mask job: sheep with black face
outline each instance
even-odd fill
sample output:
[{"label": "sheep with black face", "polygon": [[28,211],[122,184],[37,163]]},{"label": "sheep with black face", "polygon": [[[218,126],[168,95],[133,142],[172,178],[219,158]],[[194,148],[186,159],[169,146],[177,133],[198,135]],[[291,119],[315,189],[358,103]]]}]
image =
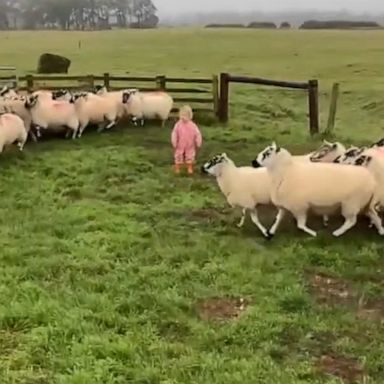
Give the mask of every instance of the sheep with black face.
[{"label": "sheep with black face", "polygon": [[274,223],[269,231],[270,236],[274,235],[287,211],[291,212],[296,219],[298,228],[312,236],[317,236],[316,232],[306,226],[308,211],[329,210],[330,215],[334,213],[337,207],[340,207],[345,220],[342,226],[332,233],[337,237],[342,235],[356,224],[358,214],[363,213],[372,220],[380,235],[384,235],[384,229],[375,208],[378,201],[376,180],[366,168],[347,165],[342,166],[332,163],[296,162],[292,159],[292,155],[286,149],[279,147],[274,143],[258,154],[253,164],[266,167],[271,180],[271,201],[279,210]]},{"label": "sheep with black face", "polygon": [[238,226],[241,227],[244,223],[246,213],[249,212],[252,221],[256,225],[266,238],[269,238],[267,230],[261,223],[258,216],[258,212],[257,208],[262,205],[267,206],[271,206],[270,191],[270,180],[267,170],[264,168],[255,169],[249,166],[241,167],[237,167],[233,161],[224,153],[215,156],[202,166],[202,172],[206,173],[215,177],[221,191],[224,195],[228,203],[232,208],[237,207],[242,208],[242,217]]}]

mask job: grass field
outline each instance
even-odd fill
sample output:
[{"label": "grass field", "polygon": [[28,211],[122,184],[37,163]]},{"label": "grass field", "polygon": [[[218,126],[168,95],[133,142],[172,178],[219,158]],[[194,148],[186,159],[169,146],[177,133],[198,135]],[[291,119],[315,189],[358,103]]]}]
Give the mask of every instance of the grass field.
[{"label": "grass field", "polygon": [[[384,298],[383,241],[363,223],[339,240],[330,236],[334,225],[325,231],[318,222],[309,224],[320,231],[317,239],[308,238],[288,222],[272,242],[267,243],[249,221],[242,230],[235,226],[239,215],[228,208],[214,180],[198,173],[193,178],[173,176],[171,169],[170,122],[166,128],[120,126],[108,133],[87,132],[81,140],[47,139],[37,144],[29,143],[22,154],[11,148],[0,157],[0,244],[0,383],[5,384],[91,384],[162,383],[221,384],[252,383],[281,384],[360,382],[376,384],[384,383],[384,344],[383,340]],[[1,64],[16,65],[21,72],[34,71],[39,54],[51,50],[71,57],[73,74],[119,73],[206,76],[223,71],[291,81],[316,78],[320,79],[322,120],[324,126],[331,83],[339,80],[342,91],[335,135],[341,142],[363,144],[384,136],[383,32],[324,32],[171,29],[155,31],[68,32],[0,33]],[[239,164],[249,164],[257,152],[273,139],[300,154],[319,145],[320,138],[308,138],[305,93],[258,87],[236,86],[231,90],[231,119],[228,126],[200,124],[205,139],[198,165],[223,150]],[[213,298],[219,298],[226,308],[215,308]]]}]

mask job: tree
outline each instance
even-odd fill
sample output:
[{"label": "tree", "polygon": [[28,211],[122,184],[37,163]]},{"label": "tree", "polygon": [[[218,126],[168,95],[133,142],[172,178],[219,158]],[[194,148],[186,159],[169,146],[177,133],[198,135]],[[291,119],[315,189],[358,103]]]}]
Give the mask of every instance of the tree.
[{"label": "tree", "polygon": [[19,20],[22,20],[22,27],[28,29],[60,28],[64,30],[75,29],[103,29],[110,28],[110,23],[112,18],[116,18],[116,24],[122,28],[130,27],[141,28],[153,28],[157,26],[159,20],[156,14],[157,9],[151,0],[0,0],[0,29],[6,30],[7,29],[21,27]]}]

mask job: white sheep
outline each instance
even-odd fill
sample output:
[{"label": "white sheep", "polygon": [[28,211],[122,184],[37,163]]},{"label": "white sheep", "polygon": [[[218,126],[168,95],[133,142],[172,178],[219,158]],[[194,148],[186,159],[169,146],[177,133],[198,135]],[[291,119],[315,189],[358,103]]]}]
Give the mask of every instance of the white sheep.
[{"label": "white sheep", "polygon": [[139,119],[143,127],[144,124],[144,119],[160,119],[163,127],[168,119],[173,107],[174,102],[172,97],[167,93],[162,91],[148,92],[141,92],[136,89],[127,90],[130,96],[128,100],[126,110],[128,115],[132,116],[132,120],[136,126]]},{"label": "white sheep", "polygon": [[[81,137],[84,130],[90,123],[99,125],[98,133],[104,129],[110,129],[115,125],[118,117],[119,105],[112,99],[90,93],[78,93],[73,95],[73,101],[80,124],[79,128],[78,137]],[[123,92],[121,97],[122,99],[122,103],[125,104],[129,97],[128,93]]]},{"label": "white sheep", "polygon": [[10,88],[6,85],[0,90],[0,97],[5,98],[13,97],[17,97],[18,95],[18,94],[14,89]]},{"label": "white sheep", "polygon": [[120,119],[124,117],[124,116],[128,114],[128,111],[127,104],[122,102],[124,93],[129,92],[128,90],[110,91],[109,92],[105,86],[96,86],[95,89],[95,94],[100,96],[113,98],[112,99],[117,103],[118,107],[118,113],[117,118]]},{"label": "white sheep", "polygon": [[72,96],[70,91],[64,89],[60,89],[60,90],[53,91],[47,90],[39,90],[32,92],[31,96],[39,96],[40,100],[44,99],[55,100],[65,100],[70,101]]},{"label": "white sheep", "polygon": [[345,146],[339,142],[334,142],[334,143],[323,140],[323,143],[321,147],[312,153],[309,159],[312,162],[321,162],[328,163],[334,162],[338,158],[344,154],[346,150]]},{"label": "white sheep", "polygon": [[237,167],[233,161],[224,153],[220,155],[216,155],[209,161],[202,166],[202,172],[215,176],[221,191],[226,198],[229,205],[234,208],[238,207],[242,208],[242,216],[238,227],[241,227],[244,223],[246,212],[249,211],[252,221],[259,229],[265,237],[269,237],[268,232],[259,220],[257,208],[261,205],[271,205],[270,192],[270,179],[266,168],[255,169],[251,167]]},{"label": "white sheep", "polygon": [[25,104],[27,99],[23,96],[19,96],[15,97],[8,97],[0,101],[0,112],[11,113],[18,115],[24,122],[24,124],[29,134],[34,142],[37,142],[37,138],[32,128],[32,119],[30,111],[26,108]]},{"label": "white sheep", "polygon": [[20,151],[23,151],[24,146],[27,140],[28,134],[26,128],[22,119],[18,116],[10,113],[0,114],[0,153],[3,152],[4,147],[12,144],[17,141],[18,146]]},{"label": "white sheep", "polygon": [[54,100],[44,97],[40,99],[40,95],[28,96],[25,104],[26,108],[30,110],[33,124],[37,126],[38,133],[42,129],[51,129],[53,130],[65,128],[69,129],[67,132],[66,136],[67,138],[72,130],[72,139],[75,139],[79,128],[79,121],[74,104],[64,100]]},{"label": "white sheep", "polygon": [[[292,155],[292,159],[296,161],[305,162],[331,162],[345,151],[345,147],[339,142],[331,143],[324,140],[322,145],[316,150],[308,154],[304,155]],[[330,208],[326,210],[317,209],[316,212],[317,214],[321,214],[323,218],[323,225],[327,228],[329,221],[329,215],[323,212],[331,212]],[[257,168],[259,165],[255,159],[252,163],[253,168]]]},{"label": "white sheep", "polygon": [[380,235],[384,235],[384,229],[375,208],[378,201],[377,190],[377,183],[371,173],[366,168],[330,163],[297,162],[293,161],[292,156],[286,149],[279,147],[274,143],[258,154],[256,161],[267,168],[271,181],[271,199],[273,203],[279,210],[274,223],[269,231],[269,235],[273,236],[285,215],[286,211],[290,211],[296,219],[298,228],[312,236],[316,236],[316,232],[307,227],[307,213],[311,208],[329,209],[333,212],[338,205],[345,220],[341,227],[333,232],[334,237],[339,237],[356,224],[358,214],[364,213],[372,220]]}]

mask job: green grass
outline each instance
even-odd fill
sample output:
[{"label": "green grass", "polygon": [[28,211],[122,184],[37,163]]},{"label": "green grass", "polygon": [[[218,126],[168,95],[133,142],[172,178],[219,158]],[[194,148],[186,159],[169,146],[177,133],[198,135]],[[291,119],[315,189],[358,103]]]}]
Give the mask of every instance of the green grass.
[{"label": "green grass", "polygon": [[[272,242],[266,242],[249,220],[243,230],[236,227],[238,213],[230,211],[214,180],[198,173],[192,178],[172,175],[172,154],[169,142],[171,123],[165,128],[120,126],[108,133],[87,132],[78,142],[57,138],[26,146],[23,155],[10,148],[0,159],[0,382],[29,384],[226,383],[261,383],[270,384],[339,383],[339,379],[319,373],[317,361],[323,354],[355,359],[363,366],[367,384],[381,384],[384,380],[383,327],[356,306],[361,295],[376,309],[381,309],[384,288],[383,241],[363,223],[338,240],[316,222],[309,225],[319,228],[319,238],[311,239],[287,222]],[[15,65],[22,71],[33,71],[39,54],[50,50],[72,58],[71,73],[116,73],[206,76],[223,71],[286,80],[306,80],[314,77],[320,80],[322,120],[324,126],[331,83],[339,80],[342,91],[335,135],[345,143],[367,143],[382,137],[384,116],[382,32],[227,31],[173,29],[156,31],[98,32],[76,33],[41,32],[1,33],[0,38],[2,64]],[[305,93],[248,86],[233,86],[231,92],[231,120],[228,126],[200,124],[205,143],[198,159],[199,165],[215,153],[225,151],[239,164],[248,164],[259,150],[273,139],[300,154],[319,145],[319,139],[308,138]],[[246,298],[250,303],[238,319],[221,322],[200,320],[195,308],[199,299],[229,296]],[[352,298],[326,291],[326,303],[321,305],[308,288],[309,277],[319,273],[332,276],[338,285],[347,284]],[[273,219],[268,212],[262,220]]]}]

